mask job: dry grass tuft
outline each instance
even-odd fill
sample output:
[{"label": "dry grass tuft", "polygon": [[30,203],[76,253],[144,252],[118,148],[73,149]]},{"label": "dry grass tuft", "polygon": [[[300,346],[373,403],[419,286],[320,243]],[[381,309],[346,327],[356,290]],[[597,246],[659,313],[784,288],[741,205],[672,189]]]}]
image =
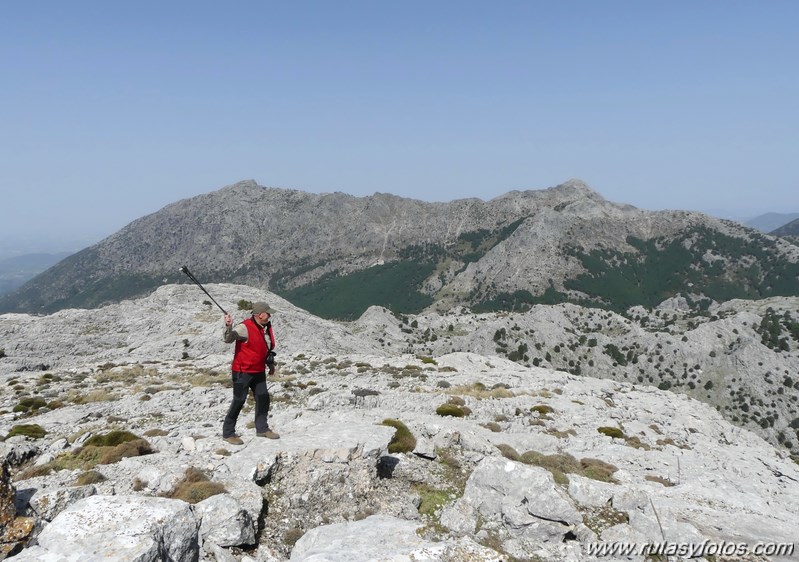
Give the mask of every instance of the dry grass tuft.
[{"label": "dry grass tuft", "polygon": [[151,454],[153,450],[147,441],[127,432],[117,432],[95,436],[87,441],[87,443],[93,442],[97,444],[87,444],[73,452],[64,453],[46,464],[28,469],[18,474],[17,479],[21,480],[49,474],[54,471],[63,470],[74,470],[78,469],[88,471],[100,464],[113,464],[124,458]]},{"label": "dry grass tuft", "polygon": [[500,451],[503,457],[507,458],[514,461],[520,461],[520,456],[518,452],[511,446],[507,444],[500,444],[496,446]]},{"label": "dry grass tuft", "polygon": [[100,473],[94,470],[91,470],[80,473],[77,477],[74,483],[74,486],[83,486],[98,483],[106,480],[106,477]]},{"label": "dry grass tuft", "polygon": [[655,482],[660,484],[666,487],[671,487],[675,486],[675,483],[668,479],[659,476],[647,475],[644,480]]},{"label": "dry grass tuft", "polygon": [[203,471],[194,467],[189,467],[185,472],[183,477],[176,485],[172,492],[166,495],[170,498],[182,500],[191,504],[195,504],[215,495],[223,493],[227,491],[222,484],[210,481]]},{"label": "dry grass tuft", "polygon": [[478,382],[470,385],[460,385],[451,387],[446,390],[446,394],[470,396],[479,399],[502,399],[515,397],[517,395],[503,386],[487,389],[484,384]]}]

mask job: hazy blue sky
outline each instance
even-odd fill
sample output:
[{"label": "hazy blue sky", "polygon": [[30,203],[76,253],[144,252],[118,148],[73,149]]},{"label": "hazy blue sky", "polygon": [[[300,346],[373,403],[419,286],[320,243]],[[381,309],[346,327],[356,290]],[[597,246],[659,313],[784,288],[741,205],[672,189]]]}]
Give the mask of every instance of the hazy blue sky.
[{"label": "hazy blue sky", "polygon": [[745,218],[767,211],[799,211],[799,2],[792,1],[429,1],[219,2],[138,0],[134,2],[5,0],[0,3],[0,236],[2,247],[23,247],[31,240],[48,240],[54,250],[78,240],[94,241],[171,202],[214,190],[243,179],[254,179],[263,185],[317,192],[341,191],[361,196],[379,191],[428,200],[445,201],[465,197],[489,199],[513,189],[543,189],[579,177],[608,199],[650,209],[723,210]]}]

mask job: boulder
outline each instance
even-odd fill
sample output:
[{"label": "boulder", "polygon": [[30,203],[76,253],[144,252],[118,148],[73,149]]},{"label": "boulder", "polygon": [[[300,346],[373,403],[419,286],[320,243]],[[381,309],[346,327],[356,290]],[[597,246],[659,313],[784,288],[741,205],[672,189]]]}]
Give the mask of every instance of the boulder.
[{"label": "boulder", "polygon": [[35,492],[29,501],[30,505],[38,516],[47,522],[51,521],[62,511],[67,507],[77,501],[96,494],[96,489],[92,484],[87,486],[67,487],[63,487],[51,489],[43,489]]},{"label": "boulder", "polygon": [[255,525],[247,510],[243,508],[239,502],[228,494],[220,494],[209,497],[195,505],[196,512],[202,519],[199,532],[203,543],[209,542],[222,547],[250,545],[255,544]]},{"label": "boulder", "polygon": [[57,515],[38,537],[38,546],[24,550],[16,557],[19,562],[39,561],[44,559],[61,562],[73,561],[78,562],[155,562],[166,560],[177,562],[192,562],[197,560],[199,555],[198,529],[200,523],[190,505],[179,500],[138,496],[103,496],[95,495],[76,502]]},{"label": "boulder", "polygon": [[557,487],[551,474],[543,468],[529,466],[500,457],[489,457],[481,461],[468,480],[463,497],[442,512],[441,523],[459,534],[471,534],[477,532],[480,522],[499,524],[508,535],[523,538],[529,541],[562,542],[567,534],[573,531],[575,526],[583,519],[567,494]]}]

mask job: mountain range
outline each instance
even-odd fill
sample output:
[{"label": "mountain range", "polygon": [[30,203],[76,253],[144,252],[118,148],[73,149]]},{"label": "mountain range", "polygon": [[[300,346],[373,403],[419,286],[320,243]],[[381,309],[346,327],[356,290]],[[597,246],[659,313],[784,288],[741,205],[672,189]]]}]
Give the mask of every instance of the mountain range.
[{"label": "mountain range", "polygon": [[246,180],[210,193],[179,201],[134,222],[99,243],[65,259],[0,300],[0,312],[50,312],[69,307],[94,307],[145,294],[164,283],[185,282],[179,268],[187,264],[201,282],[237,282],[266,288],[323,318],[355,319],[372,304],[407,313],[467,306],[478,312],[497,310],[525,310],[538,303],[573,302],[623,311],[634,305],[652,307],[680,293],[697,309],[734,298],[763,298],[798,294],[799,246],[729,221],[685,211],[647,211],[609,201],[577,179],[548,189],[510,192],[489,201],[466,199],[443,203],[431,203],[379,193],[363,198],[340,193],[318,194],[262,186]]},{"label": "mountain range", "polygon": [[799,219],[799,213],[781,213],[769,212],[745,221],[746,225],[757,229],[765,233],[772,233],[779,228],[795,220]]}]

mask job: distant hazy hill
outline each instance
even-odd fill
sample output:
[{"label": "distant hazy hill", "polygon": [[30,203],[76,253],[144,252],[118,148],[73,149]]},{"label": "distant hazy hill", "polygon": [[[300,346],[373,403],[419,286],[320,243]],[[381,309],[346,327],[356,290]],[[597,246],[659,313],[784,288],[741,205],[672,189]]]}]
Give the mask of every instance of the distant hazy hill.
[{"label": "distant hazy hill", "polygon": [[777,236],[788,236],[799,237],[799,218],[796,219],[778,228],[771,232],[772,235]]},{"label": "distant hazy hill", "polygon": [[767,236],[739,224],[693,212],[652,212],[610,202],[581,182],[575,180],[544,190],[511,192],[491,200],[467,199],[435,204],[381,193],[362,198],[339,193],[321,195],[261,186],[250,180],[173,204],[137,220],[101,242],[68,258],[0,300],[0,311],[44,312],[70,307],[94,307],[149,292],[163,283],[187,282],[178,270],[185,263],[202,282],[234,282],[269,288],[319,316],[356,318],[371,304],[383,305],[397,312],[416,312],[430,306],[443,310],[464,304],[478,311],[525,309],[536,303],[571,302],[600,304],[621,311],[634,304],[653,306],[680,292],[698,307],[733,298],[758,298],[799,293],[799,248],[784,239]]},{"label": "distant hazy hill", "polygon": [[0,295],[8,293],[24,284],[26,282],[71,254],[71,252],[61,252],[56,254],[44,253],[40,253],[28,254],[0,260]]},{"label": "distant hazy hill", "polygon": [[774,212],[764,214],[749,220],[745,224],[766,233],[770,233],[776,229],[791,222],[799,218],[799,213],[775,213]]}]

